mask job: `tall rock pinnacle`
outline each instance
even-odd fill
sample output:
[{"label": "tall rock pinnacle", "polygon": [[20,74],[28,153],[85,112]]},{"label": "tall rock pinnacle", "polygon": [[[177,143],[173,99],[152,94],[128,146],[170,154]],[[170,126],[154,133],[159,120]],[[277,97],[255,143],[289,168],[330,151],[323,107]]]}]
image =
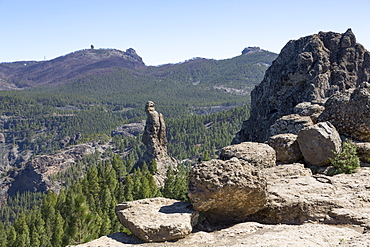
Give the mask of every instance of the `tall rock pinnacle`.
[{"label": "tall rock pinnacle", "polygon": [[167,147],[166,128],[164,119],[162,114],[157,112],[154,106],[154,102],[148,101],[145,106],[145,110],[147,115],[146,126],[145,124],[144,132],[142,137],[142,141],[146,147],[146,151],[143,156],[143,160],[149,165],[153,160],[157,163],[157,172],[154,177],[158,186],[163,186],[164,180],[166,176],[167,169],[171,166],[175,170],[177,165],[177,161],[172,157],[168,156],[167,151]]},{"label": "tall rock pinnacle", "polygon": [[167,149],[166,128],[164,119],[162,114],[157,112],[154,106],[154,102],[148,101],[146,104],[145,109],[147,116],[147,118],[143,136],[142,139],[143,143],[146,145],[147,149],[145,155],[145,160],[150,160],[154,159],[158,157],[167,155]]}]

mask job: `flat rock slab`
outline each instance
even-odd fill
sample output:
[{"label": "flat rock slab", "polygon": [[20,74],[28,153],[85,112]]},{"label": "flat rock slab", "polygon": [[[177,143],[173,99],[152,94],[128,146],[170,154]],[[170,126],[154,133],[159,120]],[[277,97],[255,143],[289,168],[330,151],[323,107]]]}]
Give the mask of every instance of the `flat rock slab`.
[{"label": "flat rock slab", "polygon": [[191,204],[171,199],[163,198],[151,198],[118,204],[116,207],[116,213],[121,223],[132,232],[133,235],[146,242],[158,242],[172,240],[182,238],[186,236],[192,232],[193,227],[197,222],[199,213],[192,208]]},{"label": "flat rock slab", "polygon": [[[116,233],[109,236],[105,236],[91,242],[75,246],[78,247],[100,247],[104,246],[117,247],[139,246],[156,247],[163,246],[196,247],[237,246],[255,247],[270,246],[287,246],[294,247],[298,246],[307,247],[315,247],[319,246],[323,247],[344,246],[370,246],[368,245],[361,245],[361,241],[365,240],[369,243],[369,234],[361,234],[361,230],[353,227],[342,227],[320,224],[284,225],[268,225],[252,222],[248,222],[235,225],[229,228],[223,229],[219,231],[209,232],[201,232],[193,233],[187,237],[174,242],[158,243],[139,243],[134,238],[123,233]],[[360,245],[350,245],[352,242]]]}]

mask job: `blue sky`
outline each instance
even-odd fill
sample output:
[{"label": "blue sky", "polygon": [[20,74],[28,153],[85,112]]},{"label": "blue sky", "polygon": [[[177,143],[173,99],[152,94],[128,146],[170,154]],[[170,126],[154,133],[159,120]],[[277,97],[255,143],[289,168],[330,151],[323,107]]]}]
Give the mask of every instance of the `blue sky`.
[{"label": "blue sky", "polygon": [[239,55],[245,46],[256,46],[278,53],[289,40],[324,31],[344,32],[351,27],[358,41],[370,51],[370,0],[335,1],[329,0],[296,1],[290,0],[273,1],[245,0],[181,0],[107,0],[103,1],[91,0],[0,0],[0,62],[6,62],[26,60],[48,60],[78,50],[89,48],[92,43],[97,48],[113,48],[124,50],[131,47],[135,49],[147,65],[155,65],[180,62],[193,57],[202,57],[218,59],[230,58]]}]

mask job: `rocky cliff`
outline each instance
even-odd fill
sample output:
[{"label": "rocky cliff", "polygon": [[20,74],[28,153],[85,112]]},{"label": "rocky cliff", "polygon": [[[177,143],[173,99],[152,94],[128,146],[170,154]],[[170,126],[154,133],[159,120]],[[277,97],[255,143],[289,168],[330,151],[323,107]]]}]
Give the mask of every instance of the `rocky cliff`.
[{"label": "rocky cliff", "polygon": [[328,98],[337,92],[346,92],[357,87],[362,83],[370,80],[370,54],[362,45],[357,43],[355,36],[349,28],[345,33],[323,32],[298,39],[290,41],[286,44],[277,58],[266,72],[263,80],[251,93],[251,109],[250,118],[244,122],[242,128],[236,135],[232,142],[234,144],[246,141],[251,141],[264,142],[271,136],[270,127],[275,121],[283,116],[294,113],[294,107],[301,102],[310,102],[323,105]]}]

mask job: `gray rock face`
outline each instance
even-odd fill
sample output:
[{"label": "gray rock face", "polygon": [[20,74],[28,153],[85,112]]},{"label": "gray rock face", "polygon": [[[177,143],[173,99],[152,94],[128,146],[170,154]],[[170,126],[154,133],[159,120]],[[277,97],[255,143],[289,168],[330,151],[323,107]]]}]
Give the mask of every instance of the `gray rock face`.
[{"label": "gray rock face", "polygon": [[285,115],[292,114],[294,108],[298,103],[305,102],[315,102],[322,103],[337,91],[344,92],[352,88],[355,88],[365,81],[369,81],[370,77],[370,53],[361,45],[356,43],[356,39],[350,28],[345,33],[341,34],[332,32],[322,32],[295,40],[289,41],[282,50],[278,57],[269,68],[266,72],[263,80],[251,93],[251,109],[250,118],[244,122],[242,128],[236,135],[232,143],[234,144],[249,141],[265,142],[271,136],[269,127],[279,118]]},{"label": "gray rock face", "polygon": [[121,223],[131,231],[138,238],[146,242],[158,242],[172,240],[182,238],[186,236],[192,232],[193,227],[197,222],[199,216],[198,212],[194,211],[189,203],[181,202],[176,200],[164,198],[150,198],[146,199],[123,203],[116,206],[116,213]]},{"label": "gray rock face", "polygon": [[298,134],[297,140],[304,158],[308,162],[313,165],[320,166],[324,166],[330,163],[330,158],[334,158],[336,153],[341,152],[341,139],[338,133],[333,125],[329,122],[323,122],[306,128],[301,130]]},{"label": "gray rock face", "polygon": [[195,165],[192,169],[189,175],[189,186],[188,195],[193,205],[195,210],[203,212],[208,221],[214,224],[221,223],[229,223],[242,222],[247,216],[256,212],[262,209],[266,202],[265,198],[266,180],[260,174],[260,170],[247,162],[233,157],[231,160],[224,161],[220,160],[212,160]]},{"label": "gray rock face", "polygon": [[270,134],[274,136],[274,135],[291,133],[292,134],[298,134],[299,131],[304,128],[313,125],[313,122],[310,116],[301,116],[297,114],[291,114],[282,117],[276,120],[276,121],[270,128]]},{"label": "gray rock face", "polygon": [[157,164],[157,172],[154,176],[155,181],[159,187],[163,186],[167,171],[170,166],[175,170],[177,166],[177,161],[173,158],[168,155],[167,151],[167,147],[166,128],[164,119],[162,114],[157,112],[154,107],[154,103],[152,101],[148,101],[145,106],[145,110],[147,114],[147,118],[142,140],[146,147],[146,151],[143,156],[143,160],[149,165],[153,159]]},{"label": "gray rock face", "polygon": [[325,105],[325,109],[318,119],[321,121],[330,121],[337,129],[340,134],[362,141],[366,142],[370,141],[370,83],[364,82],[352,92],[342,93],[338,93],[329,98]]},{"label": "gray rock face", "polygon": [[244,142],[242,143],[228,146],[221,149],[220,158],[222,160],[228,160],[234,157],[246,161],[255,166],[260,168],[271,167],[276,165],[276,157],[275,150],[268,145],[267,144],[251,142]]},{"label": "gray rock face", "polygon": [[280,134],[278,135],[272,136],[268,142],[266,143],[269,145],[275,150],[276,154],[276,160],[277,162],[286,163],[293,163],[298,161],[302,159],[303,157],[302,153],[299,147],[297,140],[297,135],[291,134]]}]

